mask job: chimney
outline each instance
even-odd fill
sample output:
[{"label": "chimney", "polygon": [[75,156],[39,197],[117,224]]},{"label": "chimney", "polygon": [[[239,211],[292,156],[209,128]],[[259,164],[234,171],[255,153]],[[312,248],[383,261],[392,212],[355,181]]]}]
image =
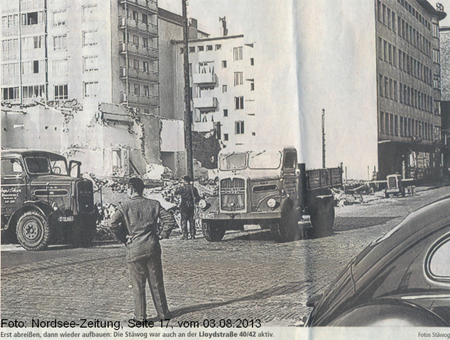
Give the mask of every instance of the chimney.
[{"label": "chimney", "polygon": [[223,22],[222,23],[222,32],[223,36],[227,36],[228,34],[227,24],[226,20],[226,16],[225,16],[222,18],[219,17],[219,21]]},{"label": "chimney", "polygon": [[191,18],[189,20],[189,33],[188,38],[191,39],[198,39],[198,23],[197,19]]}]

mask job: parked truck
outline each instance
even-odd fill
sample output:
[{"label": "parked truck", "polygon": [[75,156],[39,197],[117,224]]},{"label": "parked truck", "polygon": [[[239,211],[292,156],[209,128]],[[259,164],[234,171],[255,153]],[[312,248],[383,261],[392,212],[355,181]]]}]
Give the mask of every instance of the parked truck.
[{"label": "parked truck", "polygon": [[[85,246],[89,244],[95,235],[97,210],[94,204],[92,181],[81,178],[80,170],[81,162],[72,160],[68,163],[64,156],[46,151],[32,150],[10,150],[2,151],[1,164],[1,224],[2,236],[16,237],[19,243],[27,250],[43,250],[51,243],[61,239],[71,243],[75,246]],[[76,177],[71,177],[74,172]]]},{"label": "parked truck", "polygon": [[298,164],[297,151],[293,146],[275,150],[269,150],[233,152],[221,151],[218,158],[218,196],[205,199],[200,201],[196,218],[201,219],[203,233],[206,240],[213,242],[222,240],[226,231],[242,229],[245,224],[258,224],[264,229],[271,229],[276,241],[281,242],[297,240],[306,235],[317,237],[331,234],[334,221],[334,198],[329,188],[342,185],[342,167],[312,170],[305,171],[305,164]]}]

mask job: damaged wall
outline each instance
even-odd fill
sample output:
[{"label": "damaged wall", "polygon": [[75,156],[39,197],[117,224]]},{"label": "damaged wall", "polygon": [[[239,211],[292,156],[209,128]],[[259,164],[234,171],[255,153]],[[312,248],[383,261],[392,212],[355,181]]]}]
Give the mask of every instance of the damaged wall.
[{"label": "damaged wall", "polygon": [[192,133],[193,147],[193,157],[200,162],[202,166],[208,169],[213,169],[217,168],[217,156],[221,148],[219,142],[216,137],[215,133],[211,133],[206,135],[193,131]]}]

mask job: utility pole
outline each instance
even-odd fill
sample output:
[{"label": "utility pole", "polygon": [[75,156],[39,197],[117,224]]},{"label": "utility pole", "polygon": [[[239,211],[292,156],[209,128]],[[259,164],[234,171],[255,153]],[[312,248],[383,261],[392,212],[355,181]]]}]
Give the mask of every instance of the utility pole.
[{"label": "utility pole", "polygon": [[192,136],[192,121],[191,104],[190,106],[191,99],[189,65],[188,52],[189,54],[188,47],[189,32],[188,29],[187,6],[187,0],[182,0],[183,29],[184,48],[183,52],[184,60],[184,79],[185,85],[184,90],[185,110],[184,114],[185,136],[185,140],[187,160],[187,173],[194,181],[193,151]]},{"label": "utility pole", "polygon": [[326,152],[325,127],[325,109],[322,109],[322,168],[326,168]]}]

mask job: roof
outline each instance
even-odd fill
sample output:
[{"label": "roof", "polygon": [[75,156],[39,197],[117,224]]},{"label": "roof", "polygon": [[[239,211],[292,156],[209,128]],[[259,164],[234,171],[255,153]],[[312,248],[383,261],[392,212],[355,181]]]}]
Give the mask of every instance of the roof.
[{"label": "roof", "polygon": [[[210,38],[191,39],[189,39],[189,43],[201,42],[212,41],[223,40],[230,39],[243,38],[244,36],[242,33],[241,35],[227,36],[216,37]],[[174,40],[173,43],[177,44],[184,43],[184,41],[180,40]]]},{"label": "roof", "polygon": [[438,10],[431,5],[427,0],[417,0],[420,5],[431,15],[436,16],[439,20],[443,20],[446,16],[447,15],[443,10]]}]

